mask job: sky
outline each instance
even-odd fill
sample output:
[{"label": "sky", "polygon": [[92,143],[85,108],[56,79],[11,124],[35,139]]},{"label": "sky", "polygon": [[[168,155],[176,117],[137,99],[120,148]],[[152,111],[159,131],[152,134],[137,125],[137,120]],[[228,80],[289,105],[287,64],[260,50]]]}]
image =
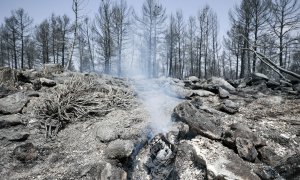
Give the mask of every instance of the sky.
[{"label": "sky", "polygon": [[[11,11],[19,8],[23,8],[34,20],[34,24],[38,24],[43,20],[50,17],[51,14],[60,15],[66,14],[72,18],[74,15],[72,11],[72,0],[0,0],[0,24],[4,23],[4,17],[8,17],[11,15]],[[174,13],[181,8],[184,16],[187,20],[188,16],[197,15],[198,10],[203,8],[205,5],[209,5],[216,14],[217,12],[219,24],[219,37],[222,38],[230,28],[230,24],[228,14],[229,10],[233,8],[237,4],[239,4],[242,0],[160,0],[161,4],[166,8],[168,16],[171,12]],[[101,0],[84,0],[82,7],[81,15],[87,15],[91,17],[94,17],[100,4]],[[144,0],[127,0],[128,5],[134,8],[137,13],[141,10]]]}]

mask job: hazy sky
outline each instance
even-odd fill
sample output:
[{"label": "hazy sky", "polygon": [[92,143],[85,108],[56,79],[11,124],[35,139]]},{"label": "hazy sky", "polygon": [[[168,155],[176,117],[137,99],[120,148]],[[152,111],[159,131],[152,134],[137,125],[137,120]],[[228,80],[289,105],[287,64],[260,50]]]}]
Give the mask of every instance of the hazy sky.
[{"label": "hazy sky", "polygon": [[[19,8],[23,8],[34,20],[34,25],[40,22],[46,18],[49,18],[53,11],[56,15],[61,15],[66,14],[73,18],[72,8],[72,0],[0,0],[0,20],[1,24],[4,20],[4,17],[7,17],[11,15],[11,11]],[[167,13],[175,12],[179,9],[182,9],[184,15],[187,19],[191,15],[196,15],[199,9],[203,8],[207,4],[217,13],[220,27],[220,38],[224,35],[230,26],[228,18],[228,11],[236,5],[234,4],[239,4],[241,0],[162,0],[160,1],[167,10]],[[88,15],[93,18],[97,10],[101,1],[102,0],[85,0],[83,7],[82,15]],[[143,5],[144,0],[127,0],[128,5],[133,7],[138,13]]]}]

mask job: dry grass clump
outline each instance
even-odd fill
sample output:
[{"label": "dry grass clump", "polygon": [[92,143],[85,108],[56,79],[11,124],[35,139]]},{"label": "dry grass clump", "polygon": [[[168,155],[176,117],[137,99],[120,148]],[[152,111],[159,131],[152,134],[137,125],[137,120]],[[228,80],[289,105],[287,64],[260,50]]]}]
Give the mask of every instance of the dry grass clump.
[{"label": "dry grass clump", "polygon": [[94,115],[102,115],[107,113],[117,108],[121,108],[125,109],[131,107],[133,94],[129,89],[106,84],[106,82],[95,76],[86,76],[74,75],[67,80],[62,84],[57,86],[54,88],[49,90],[43,98],[42,96],[40,103],[35,106],[35,112],[39,119],[49,122],[49,120],[57,120],[61,123],[67,123],[79,120],[83,120],[85,116]]}]

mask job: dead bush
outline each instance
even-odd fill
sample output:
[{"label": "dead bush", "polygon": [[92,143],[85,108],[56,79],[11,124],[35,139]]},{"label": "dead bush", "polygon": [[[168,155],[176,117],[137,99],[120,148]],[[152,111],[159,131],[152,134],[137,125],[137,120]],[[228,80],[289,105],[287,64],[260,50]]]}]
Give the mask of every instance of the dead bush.
[{"label": "dead bush", "polygon": [[129,108],[132,104],[133,92],[129,89],[111,85],[106,84],[104,80],[102,80],[96,76],[85,76],[75,75],[67,79],[64,83],[51,89],[50,88],[46,94],[41,98],[40,102],[35,105],[35,112],[36,116],[40,119],[45,126],[46,130],[49,131],[46,127],[60,127],[65,124],[79,120],[83,120],[88,116],[98,115],[102,115],[107,113],[115,109],[124,109]]}]

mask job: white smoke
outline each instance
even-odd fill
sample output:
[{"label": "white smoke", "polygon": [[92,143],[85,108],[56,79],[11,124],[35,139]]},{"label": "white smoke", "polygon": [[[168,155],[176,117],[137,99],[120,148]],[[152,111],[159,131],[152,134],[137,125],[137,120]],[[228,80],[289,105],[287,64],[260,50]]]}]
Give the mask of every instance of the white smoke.
[{"label": "white smoke", "polygon": [[175,107],[180,101],[180,99],[167,95],[169,87],[169,83],[170,79],[162,78],[156,79],[134,78],[134,85],[139,97],[144,105],[150,116],[149,121],[149,125],[154,136],[159,133],[163,133],[163,134],[167,133],[172,125],[171,115]]}]

